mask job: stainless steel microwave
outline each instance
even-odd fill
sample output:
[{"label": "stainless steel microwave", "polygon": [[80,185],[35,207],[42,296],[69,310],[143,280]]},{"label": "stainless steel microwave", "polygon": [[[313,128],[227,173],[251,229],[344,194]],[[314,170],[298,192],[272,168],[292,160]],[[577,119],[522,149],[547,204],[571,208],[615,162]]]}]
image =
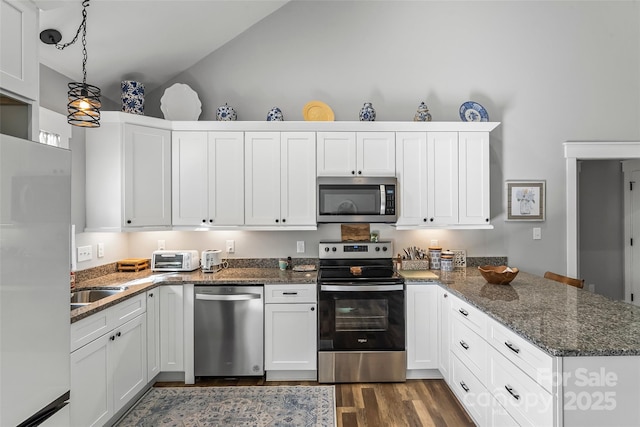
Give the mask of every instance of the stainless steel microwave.
[{"label": "stainless steel microwave", "polygon": [[395,177],[318,177],[317,182],[318,189],[317,194],[318,200],[317,223],[395,223],[397,219],[396,201],[397,181]]}]

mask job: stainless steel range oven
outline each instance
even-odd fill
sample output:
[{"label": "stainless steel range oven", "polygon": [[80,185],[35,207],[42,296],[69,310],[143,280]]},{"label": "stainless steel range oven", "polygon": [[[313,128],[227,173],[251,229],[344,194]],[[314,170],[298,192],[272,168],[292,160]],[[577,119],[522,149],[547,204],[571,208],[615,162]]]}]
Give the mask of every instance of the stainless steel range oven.
[{"label": "stainless steel range oven", "polygon": [[392,259],[393,250],[391,242],[320,242],[320,265],[318,278],[319,292],[318,365],[318,381],[325,383],[368,382],[397,382],[406,380],[405,311],[405,292],[403,279],[394,271]]}]

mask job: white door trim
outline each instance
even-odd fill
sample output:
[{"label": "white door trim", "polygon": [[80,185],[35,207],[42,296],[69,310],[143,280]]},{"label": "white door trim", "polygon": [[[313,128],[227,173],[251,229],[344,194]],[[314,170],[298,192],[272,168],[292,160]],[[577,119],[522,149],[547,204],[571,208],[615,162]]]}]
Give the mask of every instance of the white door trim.
[{"label": "white door trim", "polygon": [[566,160],[566,209],[567,271],[567,275],[577,277],[579,272],[578,257],[578,185],[577,164],[578,160],[633,159],[640,159],[640,141],[569,141],[564,143],[564,156]]}]

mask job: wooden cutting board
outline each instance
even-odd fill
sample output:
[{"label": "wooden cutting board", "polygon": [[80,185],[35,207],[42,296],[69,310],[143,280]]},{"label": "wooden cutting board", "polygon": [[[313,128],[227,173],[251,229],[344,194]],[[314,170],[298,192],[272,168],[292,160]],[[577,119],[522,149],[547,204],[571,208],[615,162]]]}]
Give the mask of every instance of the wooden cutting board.
[{"label": "wooden cutting board", "polygon": [[412,279],[425,280],[432,279],[436,280],[440,277],[433,272],[428,270],[399,270],[399,274],[406,279]]},{"label": "wooden cutting board", "polygon": [[341,241],[357,241],[361,242],[370,240],[370,224],[341,224]]}]

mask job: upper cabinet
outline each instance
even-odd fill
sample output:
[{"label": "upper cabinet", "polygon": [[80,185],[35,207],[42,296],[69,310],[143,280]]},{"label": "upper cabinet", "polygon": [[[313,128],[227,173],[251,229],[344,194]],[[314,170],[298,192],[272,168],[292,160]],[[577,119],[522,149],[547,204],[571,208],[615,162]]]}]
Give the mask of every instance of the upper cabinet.
[{"label": "upper cabinet", "polygon": [[235,226],[244,225],[244,132],[229,132],[177,131],[172,134],[172,222],[174,226],[202,227]]},{"label": "upper cabinet", "polygon": [[490,226],[489,169],[489,131],[473,132],[435,131],[433,132],[397,132],[396,137],[396,167],[400,190],[398,226],[414,227],[419,226],[448,227],[470,227],[474,228]]},{"label": "upper cabinet", "polygon": [[103,113],[100,128],[86,130],[86,231],[106,231],[168,229],[171,225],[171,134],[169,130],[151,126],[155,124],[163,124],[162,120],[155,119],[135,120],[146,124],[126,123],[127,114],[123,113]]},{"label": "upper cabinet", "polygon": [[275,228],[291,227],[316,229],[316,181],[315,132],[245,132],[245,225]]},{"label": "upper cabinet", "polygon": [[370,132],[318,132],[317,156],[318,176],[395,176],[395,132],[372,131]]},{"label": "upper cabinet", "polygon": [[37,44],[38,40],[38,12],[36,6],[30,1],[0,0],[0,18],[1,22],[0,31],[0,89],[10,95],[18,95],[28,100],[37,100],[39,96],[39,80]]}]

